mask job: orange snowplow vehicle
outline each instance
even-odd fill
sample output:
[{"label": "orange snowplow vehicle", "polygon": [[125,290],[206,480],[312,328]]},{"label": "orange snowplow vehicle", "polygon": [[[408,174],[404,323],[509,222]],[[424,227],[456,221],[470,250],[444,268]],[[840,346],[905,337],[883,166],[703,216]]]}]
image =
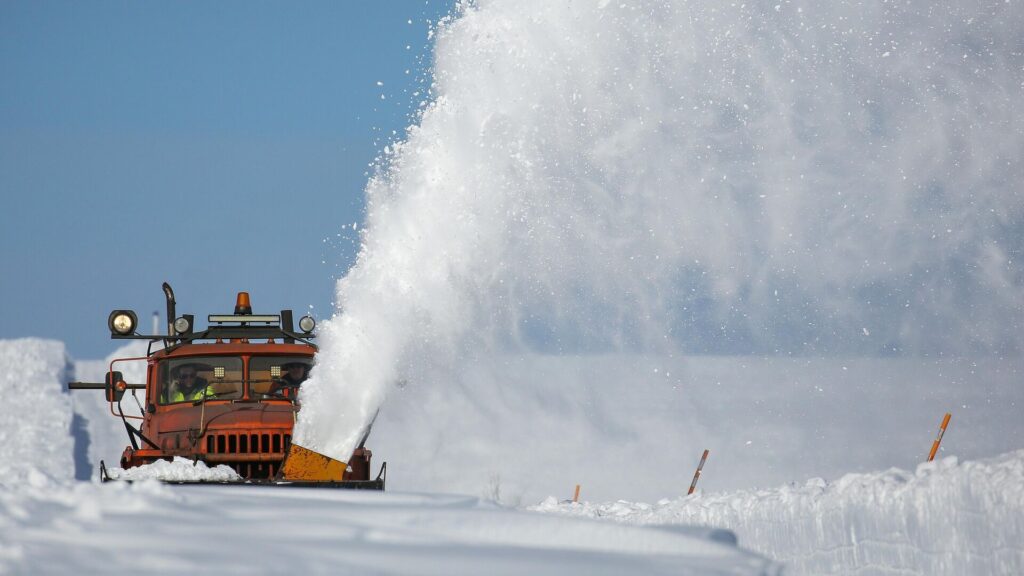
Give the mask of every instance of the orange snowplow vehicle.
[{"label": "orange snowplow vehicle", "polygon": [[[168,323],[167,335],[138,335],[138,316],[131,310],[114,310],[107,321],[113,339],[150,339],[146,357],[116,359],[110,365],[104,383],[69,382],[69,390],[104,390],[113,416],[122,419],[130,441],[120,459],[121,468],[126,469],[176,457],[231,467],[245,484],[279,484],[384,490],[386,462],[373,480],[370,476],[371,451],[364,447],[369,428],[348,462],[341,462],[290,442],[299,406],[297,392],[313,365],[317,347],[313,344],[315,321],[308,315],[299,320],[299,331],[294,331],[292,311],[283,309],[279,314],[253,314],[248,293],[239,292],[233,314],[209,314],[206,330],[195,330],[193,315],[176,316],[174,295],[170,286],[164,282]],[[145,362],[146,383],[126,383],[118,365],[129,362]],[[137,401],[139,390],[144,391],[144,401],[138,403],[142,416],[126,415],[120,404],[128,390]],[[101,460],[101,478],[110,479]]]}]

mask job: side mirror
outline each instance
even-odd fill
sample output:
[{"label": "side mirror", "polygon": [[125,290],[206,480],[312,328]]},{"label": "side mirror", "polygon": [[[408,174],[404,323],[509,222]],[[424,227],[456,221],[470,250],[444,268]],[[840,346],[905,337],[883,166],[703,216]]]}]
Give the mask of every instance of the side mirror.
[{"label": "side mirror", "polygon": [[120,402],[127,388],[127,384],[125,383],[121,372],[117,371],[107,372],[105,383],[106,398],[108,402]]}]

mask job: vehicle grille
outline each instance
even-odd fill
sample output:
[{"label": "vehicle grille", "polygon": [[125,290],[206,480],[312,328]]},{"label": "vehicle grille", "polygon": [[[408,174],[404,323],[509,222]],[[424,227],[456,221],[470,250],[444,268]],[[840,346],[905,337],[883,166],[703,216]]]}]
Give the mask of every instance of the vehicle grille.
[{"label": "vehicle grille", "polygon": [[285,453],[290,447],[291,435],[279,433],[207,433],[206,438],[206,451],[208,463],[212,465],[223,464],[229,465],[241,476],[246,479],[271,479],[277,472]]}]

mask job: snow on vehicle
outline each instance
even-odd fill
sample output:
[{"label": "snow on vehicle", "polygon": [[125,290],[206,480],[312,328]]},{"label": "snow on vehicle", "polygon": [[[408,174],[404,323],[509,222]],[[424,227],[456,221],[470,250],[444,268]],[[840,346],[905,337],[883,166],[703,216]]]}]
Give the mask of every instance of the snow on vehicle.
[{"label": "snow on vehicle", "polygon": [[[150,339],[146,357],[116,359],[110,363],[104,383],[69,382],[68,388],[104,390],[113,416],[122,419],[130,440],[119,461],[124,470],[180,456],[210,466],[229,465],[245,483],[325,486],[384,490],[386,462],[374,480],[370,479],[371,451],[364,446],[369,430],[347,464],[291,443],[292,429],[300,407],[296,393],[314,363],[315,320],[308,315],[299,320],[299,332],[294,331],[292,310],[282,310],[279,315],[253,314],[248,292],[238,293],[233,314],[210,314],[206,330],[196,331],[192,314],[176,316],[174,295],[170,286],[164,282],[168,323],[167,335],[138,335],[138,317],[132,310],[114,310],[107,319],[112,339]],[[146,383],[126,383],[118,366],[128,362],[145,362]],[[137,390],[144,390],[144,402],[139,404],[142,416],[126,415],[120,404],[128,390],[138,403]],[[101,477],[110,479],[101,460]]]}]

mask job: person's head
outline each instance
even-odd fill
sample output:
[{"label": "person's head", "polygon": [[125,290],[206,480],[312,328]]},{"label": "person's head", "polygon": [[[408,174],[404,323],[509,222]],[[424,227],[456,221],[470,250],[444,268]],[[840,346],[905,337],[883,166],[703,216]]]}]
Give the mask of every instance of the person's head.
[{"label": "person's head", "polygon": [[193,386],[198,378],[197,370],[194,365],[184,365],[177,368],[176,380],[186,386]]},{"label": "person's head", "polygon": [[307,366],[303,363],[299,362],[285,364],[283,367],[288,377],[293,380],[300,380],[305,378]]}]

